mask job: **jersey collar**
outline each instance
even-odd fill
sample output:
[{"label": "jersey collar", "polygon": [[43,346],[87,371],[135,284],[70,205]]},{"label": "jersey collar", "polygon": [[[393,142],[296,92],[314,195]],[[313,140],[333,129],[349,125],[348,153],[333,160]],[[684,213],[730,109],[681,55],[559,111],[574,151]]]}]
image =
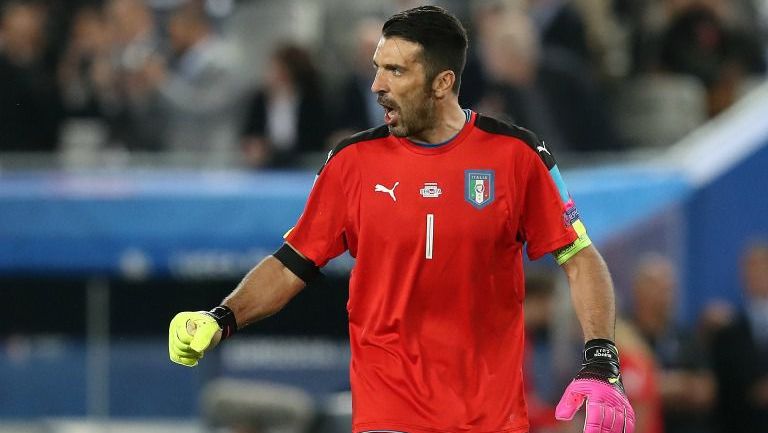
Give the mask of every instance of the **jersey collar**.
[{"label": "jersey collar", "polygon": [[471,130],[476,117],[476,113],[468,109],[464,109],[467,119],[461,130],[455,135],[449,139],[443,142],[434,144],[428,143],[419,143],[403,137],[395,137],[400,143],[413,152],[423,154],[435,154],[442,153],[454,147],[464,140],[464,139]]}]

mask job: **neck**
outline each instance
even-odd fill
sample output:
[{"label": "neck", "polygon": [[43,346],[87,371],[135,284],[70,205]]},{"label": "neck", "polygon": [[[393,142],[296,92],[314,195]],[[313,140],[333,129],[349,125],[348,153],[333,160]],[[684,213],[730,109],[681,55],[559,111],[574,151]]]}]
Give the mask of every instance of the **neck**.
[{"label": "neck", "polygon": [[431,144],[441,143],[447,141],[456,135],[464,126],[466,122],[466,115],[458,103],[458,97],[453,97],[443,103],[438,103],[436,107],[436,120],[434,126],[408,138],[413,141]]}]

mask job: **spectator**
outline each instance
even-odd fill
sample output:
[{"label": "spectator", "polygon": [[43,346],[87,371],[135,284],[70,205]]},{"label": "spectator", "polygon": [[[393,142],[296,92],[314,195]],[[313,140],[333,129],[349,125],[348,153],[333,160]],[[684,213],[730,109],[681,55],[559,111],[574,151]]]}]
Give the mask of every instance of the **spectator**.
[{"label": "spectator", "polygon": [[[355,33],[356,44],[350,74],[346,77],[342,86],[341,94],[335,126],[336,130],[332,135],[339,137],[350,135],[354,132],[368,129],[383,123],[384,112],[376,100],[376,95],[370,91],[370,87],[375,71],[372,64],[372,58],[380,37],[380,30],[383,23],[379,20],[374,18],[367,18],[358,22]],[[339,140],[328,140],[335,142]]]},{"label": "spectator", "polygon": [[242,146],[247,164],[253,167],[283,167],[297,165],[300,157],[303,153],[322,150],[325,143],[326,131],[325,108],[320,81],[320,77],[308,51],[299,45],[289,43],[276,48],[271,57],[265,85],[257,92],[251,102],[242,139]]},{"label": "spectator", "polygon": [[700,80],[707,90],[707,110],[710,117],[718,114],[728,107],[741,95],[750,77],[765,72],[765,58],[757,32],[750,33],[742,29],[751,27],[737,16],[739,7],[736,3],[715,1],[692,1],[681,2],[658,2],[654,4],[659,12],[654,24],[639,25],[635,33],[635,59],[637,71],[643,73],[658,71],[690,75]]},{"label": "spectator", "polygon": [[230,165],[238,158],[237,143],[237,130],[241,116],[242,96],[245,85],[239,53],[235,46],[215,33],[202,1],[189,0],[184,2],[171,13],[168,25],[171,59],[170,67],[164,58],[156,55],[150,57],[141,71],[143,78],[153,90],[157,110],[163,122],[163,148],[178,155],[197,154],[208,165]]},{"label": "spectator", "polygon": [[763,433],[768,425],[768,270],[768,243],[757,243],[747,248],[742,259],[742,274],[744,301],[744,306],[731,323],[722,329],[715,338],[712,348],[715,373],[718,385],[718,402],[717,413],[720,418],[720,432],[727,433],[737,431],[741,433]]},{"label": "spectator", "polygon": [[591,55],[587,40],[587,31],[585,23],[580,11],[570,0],[529,0],[528,12],[540,34],[540,38],[544,47],[567,51],[572,56],[576,57],[582,62],[587,64],[591,63]]},{"label": "spectator", "polygon": [[683,11],[674,18],[662,38],[661,55],[661,66],[663,70],[679,73],[691,74],[701,80],[708,90],[709,114],[714,116],[733,103],[737,96],[739,85],[749,73],[762,73],[766,67],[757,41],[743,34],[727,28],[718,15],[707,7],[692,7]]},{"label": "spectator", "polygon": [[147,68],[148,62],[160,53],[160,41],[155,28],[155,20],[152,12],[143,0],[109,0],[105,5],[105,16],[111,40],[109,58],[108,62],[100,61],[96,62],[91,77],[99,93],[107,114],[110,130],[110,139],[115,145],[131,150],[159,150],[161,146],[161,125],[157,113],[153,111],[152,98],[153,89],[144,72]]},{"label": "spectator", "polygon": [[491,82],[480,105],[481,110],[493,113],[503,113],[507,119],[523,127],[538,131],[545,140],[560,148],[575,151],[617,150],[621,146],[611,122],[608,118],[602,98],[587,66],[576,57],[563,50],[542,50],[540,43],[529,19],[520,13],[508,12],[502,17],[486,23],[491,26],[482,33],[482,54]]},{"label": "spectator", "polygon": [[525,288],[524,313],[526,335],[525,360],[524,368],[525,372],[526,400],[527,400],[531,433],[553,432],[564,427],[562,423],[557,422],[555,418],[555,408],[561,393],[568,381],[568,376],[560,377],[555,366],[555,355],[553,346],[554,330],[553,322],[556,316],[555,281],[547,274],[541,273],[529,273],[526,277]]},{"label": "spectator", "polygon": [[652,350],[632,324],[625,320],[618,319],[616,327],[616,338],[622,358],[622,374],[625,391],[633,406],[636,416],[635,433],[665,433],[663,422],[659,380],[657,374],[657,367]]},{"label": "spectator", "polygon": [[0,20],[0,97],[0,151],[52,151],[57,148],[59,123],[61,119],[61,107],[55,77],[45,66],[47,11],[42,4],[30,1],[11,1],[2,6]]},{"label": "spectator", "polygon": [[108,58],[110,46],[109,30],[100,10],[93,6],[85,6],[75,12],[70,32],[70,36],[59,66],[59,80],[65,112],[67,116],[92,118],[100,118],[106,115],[106,108],[98,87],[104,81],[99,78],[103,70],[109,68]]},{"label": "spectator", "polygon": [[479,41],[482,59],[487,69],[489,82],[483,98],[479,104],[479,110],[494,114],[520,126],[536,131],[544,139],[559,146],[569,147],[561,136],[550,107],[544,95],[537,86],[537,81],[541,55],[541,48],[539,40],[532,23],[528,17],[518,12],[505,11],[485,22],[486,28],[479,36],[483,39]]},{"label": "spectator", "polygon": [[644,258],[635,271],[633,286],[632,322],[641,336],[653,351],[660,371],[659,389],[663,406],[665,430],[672,433],[703,433],[711,431],[711,420],[708,415],[713,407],[715,390],[713,378],[700,340],[691,333],[681,329],[675,325],[675,314],[677,303],[677,275],[673,264],[667,258],[656,255]]},{"label": "spectator", "polygon": [[726,300],[720,299],[712,299],[707,302],[701,310],[696,324],[697,328],[697,332],[702,342],[702,346],[706,349],[711,349],[714,339],[722,329],[731,324],[735,316],[736,309],[732,303]]}]

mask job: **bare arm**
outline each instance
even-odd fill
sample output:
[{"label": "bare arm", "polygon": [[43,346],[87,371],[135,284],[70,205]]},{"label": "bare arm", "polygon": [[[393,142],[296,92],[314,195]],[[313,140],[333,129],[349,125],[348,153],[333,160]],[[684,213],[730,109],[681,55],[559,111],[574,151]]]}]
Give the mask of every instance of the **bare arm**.
[{"label": "bare arm", "polygon": [[615,299],[612,281],[606,264],[594,246],[590,245],[584,248],[563,264],[562,267],[567,276],[571,292],[572,302],[583,331],[585,341],[597,338],[602,338],[614,341],[615,327]]},{"label": "bare arm", "polygon": [[252,323],[273,315],[280,310],[297,294],[304,288],[305,283],[279,261],[270,255],[253,268],[243,279],[233,292],[224,299],[223,304],[232,310],[237,321],[238,328],[242,328]]}]

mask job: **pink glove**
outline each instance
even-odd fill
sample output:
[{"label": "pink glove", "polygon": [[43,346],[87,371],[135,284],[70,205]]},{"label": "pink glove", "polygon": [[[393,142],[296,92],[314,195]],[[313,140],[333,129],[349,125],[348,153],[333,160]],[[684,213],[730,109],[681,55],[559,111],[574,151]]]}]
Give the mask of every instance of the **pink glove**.
[{"label": "pink glove", "polygon": [[559,420],[571,420],[586,400],[586,411],[584,433],[633,433],[635,425],[635,414],[624,392],[619,371],[618,351],[613,343],[609,340],[598,339],[587,342],[584,353],[584,362],[581,369],[574,379],[567,387],[555,411],[555,417]]}]

